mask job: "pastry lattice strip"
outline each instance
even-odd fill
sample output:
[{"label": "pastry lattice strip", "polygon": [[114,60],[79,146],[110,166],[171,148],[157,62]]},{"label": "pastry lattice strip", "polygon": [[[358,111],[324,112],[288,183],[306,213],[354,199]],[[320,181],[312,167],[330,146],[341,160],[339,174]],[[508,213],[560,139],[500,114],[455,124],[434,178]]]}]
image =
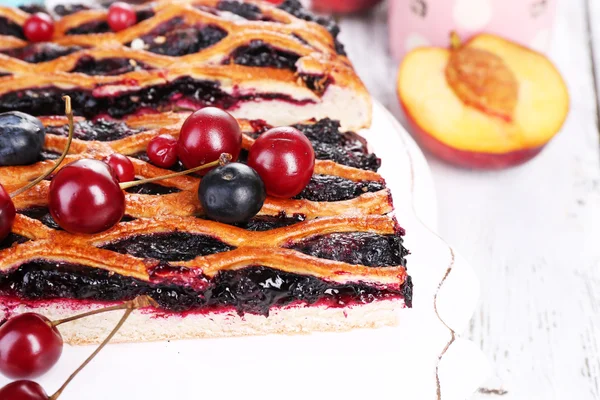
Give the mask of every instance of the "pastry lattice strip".
[{"label": "pastry lattice strip", "polygon": [[[141,234],[181,232],[214,236],[224,243],[236,246],[234,250],[194,258],[190,261],[168,263],[174,267],[184,267],[209,277],[215,276],[219,271],[244,268],[251,265],[260,265],[292,273],[309,275],[339,283],[360,282],[385,285],[394,284],[402,285],[407,278],[405,266],[373,267],[317,258],[283,246],[309,237],[342,232],[368,232],[387,235],[395,234],[398,228],[395,220],[388,216],[341,216],[308,221],[285,227],[263,232],[251,232],[240,228],[211,221],[194,218],[168,217],[138,220],[119,224],[110,230],[96,235],[76,235],[61,231],[52,231],[38,221],[19,215],[16,219],[13,232],[33,240],[12,247],[0,252],[2,259],[0,269],[7,270],[36,259],[77,264],[92,268],[98,268],[149,282],[152,269],[159,265],[161,261],[144,259],[99,248],[97,246]],[[176,270],[173,274],[182,273]]]}]

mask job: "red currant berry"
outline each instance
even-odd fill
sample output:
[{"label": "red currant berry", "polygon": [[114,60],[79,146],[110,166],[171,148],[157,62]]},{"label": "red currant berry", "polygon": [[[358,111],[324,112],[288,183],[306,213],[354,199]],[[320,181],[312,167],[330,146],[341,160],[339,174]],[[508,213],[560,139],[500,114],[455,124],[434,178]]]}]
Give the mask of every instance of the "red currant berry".
[{"label": "red currant berry", "polygon": [[133,164],[128,157],[118,153],[114,153],[104,159],[105,162],[111,167],[117,178],[118,182],[127,182],[135,180],[135,170]]},{"label": "red currant berry", "polygon": [[63,345],[63,339],[57,328],[52,326],[50,321],[44,316],[33,313],[24,313],[8,319],[0,328],[0,372],[12,379],[34,378],[43,374],[52,368],[61,356]]},{"label": "red currant berry", "polygon": [[313,148],[309,140],[297,129],[290,127],[272,128],[260,136],[249,150],[248,165],[257,171],[264,182],[268,195],[281,198],[290,198],[296,196],[307,186],[314,172],[315,156]]},{"label": "red currant berry", "polygon": [[112,227],[120,221],[124,214],[125,208],[125,198],[114,173],[108,164],[98,160],[88,159],[82,159],[71,163],[62,168],[51,181],[49,192],[49,209],[53,218],[61,228],[72,233],[92,234],[104,231]]},{"label": "red currant berry", "polygon": [[0,399],[13,400],[48,400],[49,398],[43,388],[38,384],[32,381],[24,380],[20,380],[11,383],[1,388],[0,389]]},{"label": "red currant berry", "polygon": [[169,168],[176,164],[178,159],[177,156],[177,140],[172,136],[167,134],[163,134],[152,139],[148,145],[147,150],[147,154],[152,164],[162,168]]},{"label": "red currant berry", "polygon": [[[228,113],[220,109],[213,107],[206,107],[191,114],[186,120],[182,126],[178,143],[178,155],[185,167],[189,169],[217,160],[222,153],[229,153],[232,157],[232,161],[236,161],[241,151],[242,139],[242,135],[240,127],[236,119]],[[210,170],[204,170],[202,174],[206,174]]]},{"label": "red currant berry", "polygon": [[132,6],[126,3],[120,2],[115,2],[109,7],[107,20],[108,24],[112,31],[117,32],[121,31],[130,27],[137,23],[137,17],[135,11]]},{"label": "red currant berry", "polygon": [[10,196],[6,191],[2,185],[0,185],[0,241],[4,240],[11,232],[16,214],[15,206]]},{"label": "red currant berry", "polygon": [[52,39],[54,32],[54,21],[48,14],[39,12],[30,16],[25,22],[23,26],[23,30],[26,38],[31,42],[40,42],[49,41]]}]

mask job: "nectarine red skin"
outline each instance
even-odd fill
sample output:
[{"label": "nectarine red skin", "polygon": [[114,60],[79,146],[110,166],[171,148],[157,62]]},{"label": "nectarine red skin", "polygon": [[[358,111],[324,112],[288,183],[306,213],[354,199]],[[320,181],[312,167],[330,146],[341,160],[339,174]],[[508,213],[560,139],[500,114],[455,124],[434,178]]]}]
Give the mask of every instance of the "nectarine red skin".
[{"label": "nectarine red skin", "polygon": [[403,110],[407,118],[413,138],[420,144],[420,146],[433,154],[440,159],[453,165],[470,169],[489,170],[499,170],[522,165],[536,156],[543,150],[544,146],[505,153],[481,153],[461,150],[450,147],[425,132],[416,125],[403,105]]}]

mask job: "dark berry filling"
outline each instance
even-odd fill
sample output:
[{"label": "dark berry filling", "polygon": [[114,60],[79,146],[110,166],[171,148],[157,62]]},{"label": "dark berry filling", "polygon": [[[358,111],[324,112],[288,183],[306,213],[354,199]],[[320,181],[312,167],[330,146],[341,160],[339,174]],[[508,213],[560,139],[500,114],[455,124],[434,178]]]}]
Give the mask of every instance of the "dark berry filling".
[{"label": "dark berry filling", "polygon": [[39,88],[6,93],[0,97],[0,112],[17,110],[33,115],[59,115],[63,113],[62,95],[67,95],[71,96],[74,113],[90,118],[105,113],[114,118],[120,118],[134,113],[140,109],[168,110],[174,102],[182,100],[194,102],[196,109],[205,106],[215,106],[227,110],[244,101],[271,100],[279,100],[301,105],[310,103],[310,100],[296,100],[286,95],[274,93],[239,95],[234,97],[222,91],[218,82],[183,77],[165,84],[157,85],[144,88],[134,92],[130,92],[109,97],[94,97],[92,92],[80,89],[66,90],[54,87]]},{"label": "dark berry filling", "polygon": [[221,11],[226,11],[237,15],[245,19],[250,20],[263,20],[263,15],[261,9],[256,5],[235,0],[222,0],[217,4],[217,9]]},{"label": "dark berry filling", "polygon": [[[18,213],[41,222],[48,227],[57,230],[62,230],[59,225],[55,222],[46,206],[34,206],[26,209],[18,210]],[[131,217],[126,215],[121,219],[121,222],[127,222],[135,219]]]},{"label": "dark berry filling", "polygon": [[35,219],[41,222],[48,227],[57,230],[61,230],[60,226],[55,222],[50,213],[47,207],[43,206],[36,206],[25,209],[18,210],[19,213],[33,219]]},{"label": "dark berry filling", "polygon": [[74,35],[100,33],[104,33],[111,32],[110,28],[106,20],[94,20],[70,29],[66,31],[66,35]]},{"label": "dark berry filling", "polygon": [[136,17],[137,23],[139,23],[154,16],[155,14],[154,10],[150,7],[145,7],[147,8],[140,9],[136,11]]},{"label": "dark berry filling", "polygon": [[181,232],[172,232],[166,233],[143,235],[138,235],[103,245],[101,248],[117,252],[123,254],[128,254],[139,258],[154,259],[164,261],[189,261],[199,256],[203,256],[230,251],[236,247],[230,246],[211,236]]},{"label": "dark berry filling", "polygon": [[92,9],[90,6],[82,4],[60,4],[55,7],[54,10],[55,13],[60,16],[66,16],[74,13],[80,11]]},{"label": "dark berry filling", "polygon": [[150,70],[154,68],[143,63],[132,59],[124,58],[112,58],[96,59],[90,56],[84,56],[79,59],[75,66],[70,72],[75,72],[84,73],[88,75],[118,75],[134,71],[145,70]]},{"label": "dark berry filling", "polygon": [[[184,23],[183,18],[177,17],[160,24],[151,31],[139,38],[145,43],[145,50],[158,54],[172,56],[181,56],[194,53],[211,46],[217,43],[227,36],[227,32],[217,26],[210,25],[204,26],[189,26]],[[131,46],[131,42],[127,45]]]},{"label": "dark berry filling", "polygon": [[25,40],[24,32],[21,26],[13,21],[3,16],[0,16],[0,35],[13,36]]},{"label": "dark berry filling", "polygon": [[340,164],[366,170],[377,171],[382,163],[375,154],[368,152],[366,142],[363,138],[352,132],[340,132],[340,125],[338,121],[334,121],[330,119],[322,119],[314,124],[300,125],[294,126],[306,135],[313,145],[317,159],[332,160]]},{"label": "dark berry filling", "polygon": [[322,175],[313,175],[308,185],[295,199],[304,199],[319,202],[330,202],[348,200],[355,198],[367,192],[376,192],[385,189],[385,184],[381,182],[369,181],[361,181],[357,182],[336,176]]},{"label": "dark berry filling", "polygon": [[43,149],[40,154],[40,156],[39,161],[54,160],[58,159],[59,158],[61,154],[57,153],[59,152],[50,151],[52,150]]},{"label": "dark berry filling", "polygon": [[131,193],[147,195],[163,195],[181,192],[181,190],[175,187],[170,187],[151,182],[146,183],[126,189],[126,192]]},{"label": "dark berry filling", "polygon": [[400,288],[378,288],[359,283],[353,284],[338,284],[325,281],[315,277],[284,272],[261,266],[249,267],[234,271],[220,271],[212,280],[200,275],[195,278],[202,285],[188,286],[175,285],[167,281],[151,283],[97,269],[40,260],[27,263],[10,272],[0,275],[0,294],[25,299],[51,299],[55,298],[106,301],[120,301],[133,298],[143,294],[151,296],[166,310],[181,312],[191,310],[206,311],[233,308],[241,315],[247,313],[267,315],[272,307],[285,305],[299,302],[307,304],[321,304],[331,307],[344,307],[350,304],[367,304],[378,300],[404,297],[406,303],[410,308],[412,296],[412,285],[409,278]]},{"label": "dark berry filling", "polygon": [[4,50],[0,52],[11,57],[19,59],[29,63],[37,63],[49,61],[73,53],[82,49],[82,47],[76,46],[71,46],[67,47],[52,43],[34,43],[23,47]]},{"label": "dark berry filling", "polygon": [[[129,127],[128,125],[122,122],[109,120],[103,118],[95,120],[87,120],[74,123],[74,136],[76,139],[88,141],[103,141],[101,142],[112,141],[122,139],[140,132],[140,130]],[[68,136],[68,128],[67,124],[62,126],[46,126],[46,133],[55,135]]]},{"label": "dark berry filling", "polygon": [[304,221],[306,216],[299,214],[293,214],[292,216],[288,216],[282,211],[278,216],[256,216],[246,223],[234,224],[238,227],[251,231],[265,231],[293,225]]},{"label": "dark berry filling", "polygon": [[0,251],[3,250],[7,249],[11,247],[15,244],[20,244],[29,241],[29,238],[14,233],[10,233],[9,236],[4,239],[5,240],[0,241]]},{"label": "dark berry filling", "polygon": [[277,49],[267,44],[261,40],[252,40],[248,46],[242,46],[235,50],[226,64],[232,62],[240,65],[262,67],[270,67],[283,69],[296,70],[296,63],[300,57],[296,54],[288,51]]},{"label": "dark berry filling", "polygon": [[340,29],[334,19],[330,17],[316,16],[304,8],[299,0],[286,0],[277,7],[293,15],[298,18],[311,22],[315,22],[320,25],[321,25],[327,29],[333,37],[335,41],[335,47],[338,54],[342,55],[346,55],[344,47],[338,40]]},{"label": "dark berry filling", "polygon": [[403,245],[403,239],[398,235],[383,235],[367,232],[350,232],[346,233],[335,233],[313,237],[290,245],[288,247],[316,257],[349,263],[377,267],[406,265],[406,257],[409,252]]},{"label": "dark berry filling", "polygon": [[43,13],[50,14],[46,8],[46,7],[40,4],[25,4],[18,7],[18,8],[30,14],[38,13],[39,12]]}]

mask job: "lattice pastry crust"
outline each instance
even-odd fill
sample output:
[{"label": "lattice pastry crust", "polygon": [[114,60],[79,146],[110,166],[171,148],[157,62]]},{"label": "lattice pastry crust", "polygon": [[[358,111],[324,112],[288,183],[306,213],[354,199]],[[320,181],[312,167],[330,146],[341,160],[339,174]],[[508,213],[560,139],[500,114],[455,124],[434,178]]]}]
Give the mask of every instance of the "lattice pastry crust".
[{"label": "lattice pastry crust", "polygon": [[[189,1],[160,1],[146,6],[139,6],[139,10],[150,9],[154,15],[119,33],[69,34],[69,31],[88,24],[100,23],[106,19],[106,10],[83,10],[57,20],[53,43],[71,50],[66,54],[44,62],[32,63],[18,59],[14,50],[27,48],[27,42],[14,36],[0,35],[0,47],[6,54],[0,54],[0,73],[9,75],[0,79],[0,102],[10,103],[6,95],[23,91],[53,88],[59,91],[75,91],[84,92],[97,99],[106,99],[116,95],[129,96],[134,101],[145,89],[167,85],[185,79],[215,85],[227,101],[216,104],[229,109],[239,118],[263,119],[278,126],[306,119],[327,117],[341,121],[343,128],[358,129],[369,126],[371,119],[371,99],[345,55],[337,53],[333,36],[319,24],[302,20],[265,2],[252,1],[264,21],[247,20],[230,12],[219,10],[220,4],[232,2],[212,0],[193,0]],[[141,38],[153,43],[167,40],[169,33],[184,26],[199,30],[203,28],[218,29],[225,36],[210,46],[179,56],[170,56],[153,52]],[[88,75],[86,71],[72,72],[83,59],[97,61],[118,59],[145,69],[114,75]],[[236,63],[236,52],[243,51],[261,43],[267,51],[278,52],[276,57],[291,57],[290,65],[275,67],[267,64],[258,66],[252,59]],[[12,23],[17,31],[30,14],[13,8],[0,7],[0,17]],[[200,99],[169,100],[155,106],[163,110],[192,103],[205,105],[212,103],[205,96]],[[11,104],[0,104],[0,109],[7,108]]]}]

